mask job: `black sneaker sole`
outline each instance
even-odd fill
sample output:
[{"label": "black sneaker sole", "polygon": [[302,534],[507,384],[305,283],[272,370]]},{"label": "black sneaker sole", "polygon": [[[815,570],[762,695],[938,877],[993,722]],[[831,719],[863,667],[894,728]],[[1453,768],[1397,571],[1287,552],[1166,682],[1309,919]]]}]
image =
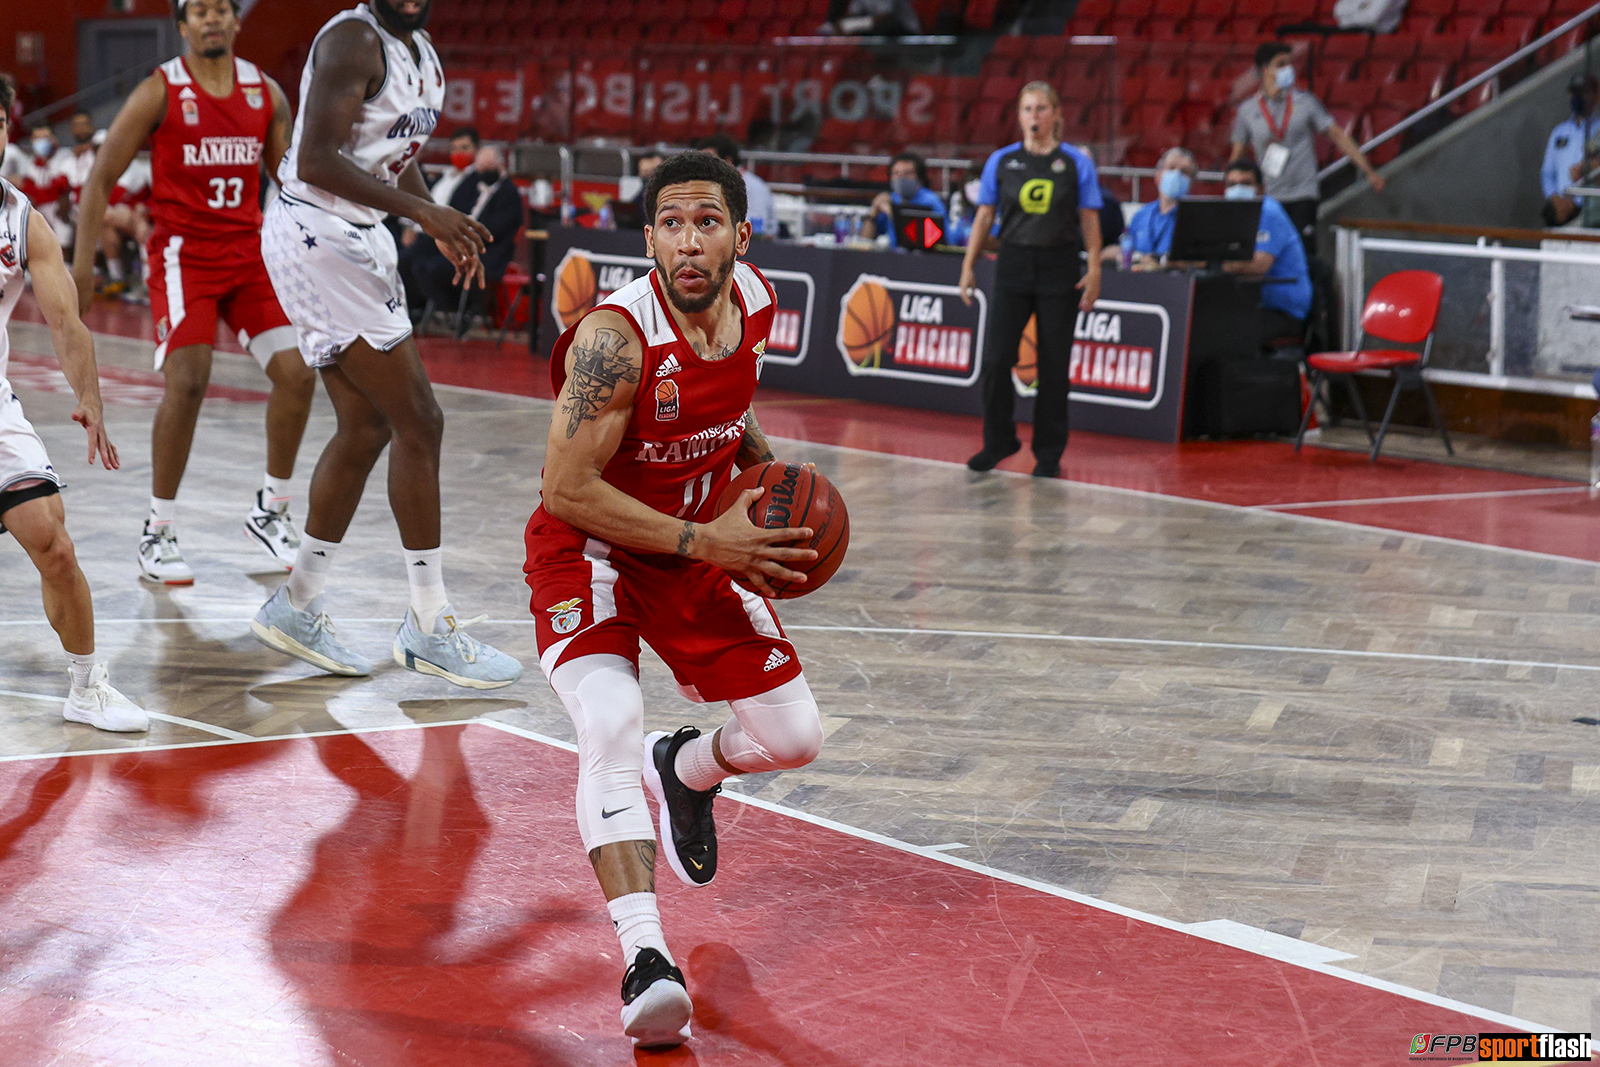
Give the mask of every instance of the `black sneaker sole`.
[{"label": "black sneaker sole", "polygon": [[[645,784],[657,801],[659,814],[658,822],[661,847],[670,868],[687,885],[694,888],[707,887],[715,876],[717,867],[714,855],[708,870],[702,869],[691,871],[688,866],[694,862],[682,858],[673,839],[670,810],[665,786],[655,756],[656,751],[664,742],[668,746],[664,759],[674,760],[681,745],[674,747],[670,744],[676,735],[659,732],[648,735],[646,740],[648,747],[643,776]],[[685,738],[685,743],[693,737]]]}]

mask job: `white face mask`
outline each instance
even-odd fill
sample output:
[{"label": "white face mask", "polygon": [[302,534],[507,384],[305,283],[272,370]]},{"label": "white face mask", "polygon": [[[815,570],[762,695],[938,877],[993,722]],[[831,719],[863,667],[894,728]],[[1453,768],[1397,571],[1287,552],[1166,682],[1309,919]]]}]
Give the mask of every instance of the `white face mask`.
[{"label": "white face mask", "polygon": [[1294,69],[1290,66],[1283,66],[1276,71],[1275,80],[1279,89],[1289,89],[1294,85],[1295,79],[1295,74]]},{"label": "white face mask", "polygon": [[46,157],[52,154],[53,144],[49,139],[43,138],[36,138],[32,140],[32,147],[34,155],[41,158]]},{"label": "white face mask", "polygon": [[969,204],[976,204],[981,190],[981,182],[978,178],[965,183],[962,189],[963,194]]},{"label": "white face mask", "polygon": [[1231,200],[1243,200],[1254,199],[1257,195],[1253,186],[1238,184],[1228,186],[1224,191],[1224,198]]}]

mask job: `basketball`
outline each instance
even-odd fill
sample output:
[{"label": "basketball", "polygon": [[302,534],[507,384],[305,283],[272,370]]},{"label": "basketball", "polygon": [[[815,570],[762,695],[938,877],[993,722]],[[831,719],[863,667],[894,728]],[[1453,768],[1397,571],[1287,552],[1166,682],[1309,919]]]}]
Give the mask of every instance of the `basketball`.
[{"label": "basketball", "polygon": [[564,330],[569,327],[594,306],[597,293],[597,283],[593,267],[587,258],[574,254],[561,265],[558,279],[557,302],[558,327]]},{"label": "basketball", "polygon": [[[807,574],[809,580],[803,584],[769,578],[778,599],[792,599],[816,591],[836,573],[846,554],[849,540],[849,517],[841,494],[824,476],[797,463],[773,461],[744,470],[720,495],[717,512],[719,516],[734,504],[741,492],[759,487],[767,490],[750,511],[751,523],[764,528],[808,527],[814,531],[809,542],[796,542],[794,547],[809,547],[818,553],[817,560],[783,560],[784,567]],[[737,575],[734,580],[746,588],[754,587]]]},{"label": "basketball", "polygon": [[840,324],[840,340],[851,360],[860,366],[880,359],[896,325],[896,316],[892,299],[884,286],[875,282],[861,281],[846,298]]},{"label": "basketball", "polygon": [[1013,377],[1019,387],[1030,388],[1037,383],[1037,315],[1030,317],[1025,327],[1019,346],[1017,363],[1013,369]]}]

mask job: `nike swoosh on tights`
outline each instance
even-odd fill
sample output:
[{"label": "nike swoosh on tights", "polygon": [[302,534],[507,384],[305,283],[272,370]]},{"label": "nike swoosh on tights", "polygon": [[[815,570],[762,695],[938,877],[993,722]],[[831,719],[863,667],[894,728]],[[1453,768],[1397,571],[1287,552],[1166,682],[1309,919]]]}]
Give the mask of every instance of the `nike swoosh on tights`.
[{"label": "nike swoosh on tights", "polygon": [[602,809],[602,818],[607,819],[624,811],[631,809],[631,805],[623,808],[609,811]]}]

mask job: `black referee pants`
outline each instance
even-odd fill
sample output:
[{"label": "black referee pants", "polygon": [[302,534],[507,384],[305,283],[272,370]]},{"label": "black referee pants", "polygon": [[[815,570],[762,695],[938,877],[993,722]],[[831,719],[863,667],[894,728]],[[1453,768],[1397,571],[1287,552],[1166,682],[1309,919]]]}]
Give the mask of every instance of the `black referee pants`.
[{"label": "black referee pants", "polygon": [[1034,410],[1032,450],[1036,460],[1046,464],[1058,463],[1068,442],[1069,366],[1079,295],[1076,290],[1041,292],[1003,288],[997,285],[990,298],[990,318],[981,382],[984,411],[984,449],[994,452],[1012,452],[1019,444],[1014,416],[1016,393],[1011,373],[1018,361],[1018,349],[1029,317],[1037,315],[1037,393]]}]

